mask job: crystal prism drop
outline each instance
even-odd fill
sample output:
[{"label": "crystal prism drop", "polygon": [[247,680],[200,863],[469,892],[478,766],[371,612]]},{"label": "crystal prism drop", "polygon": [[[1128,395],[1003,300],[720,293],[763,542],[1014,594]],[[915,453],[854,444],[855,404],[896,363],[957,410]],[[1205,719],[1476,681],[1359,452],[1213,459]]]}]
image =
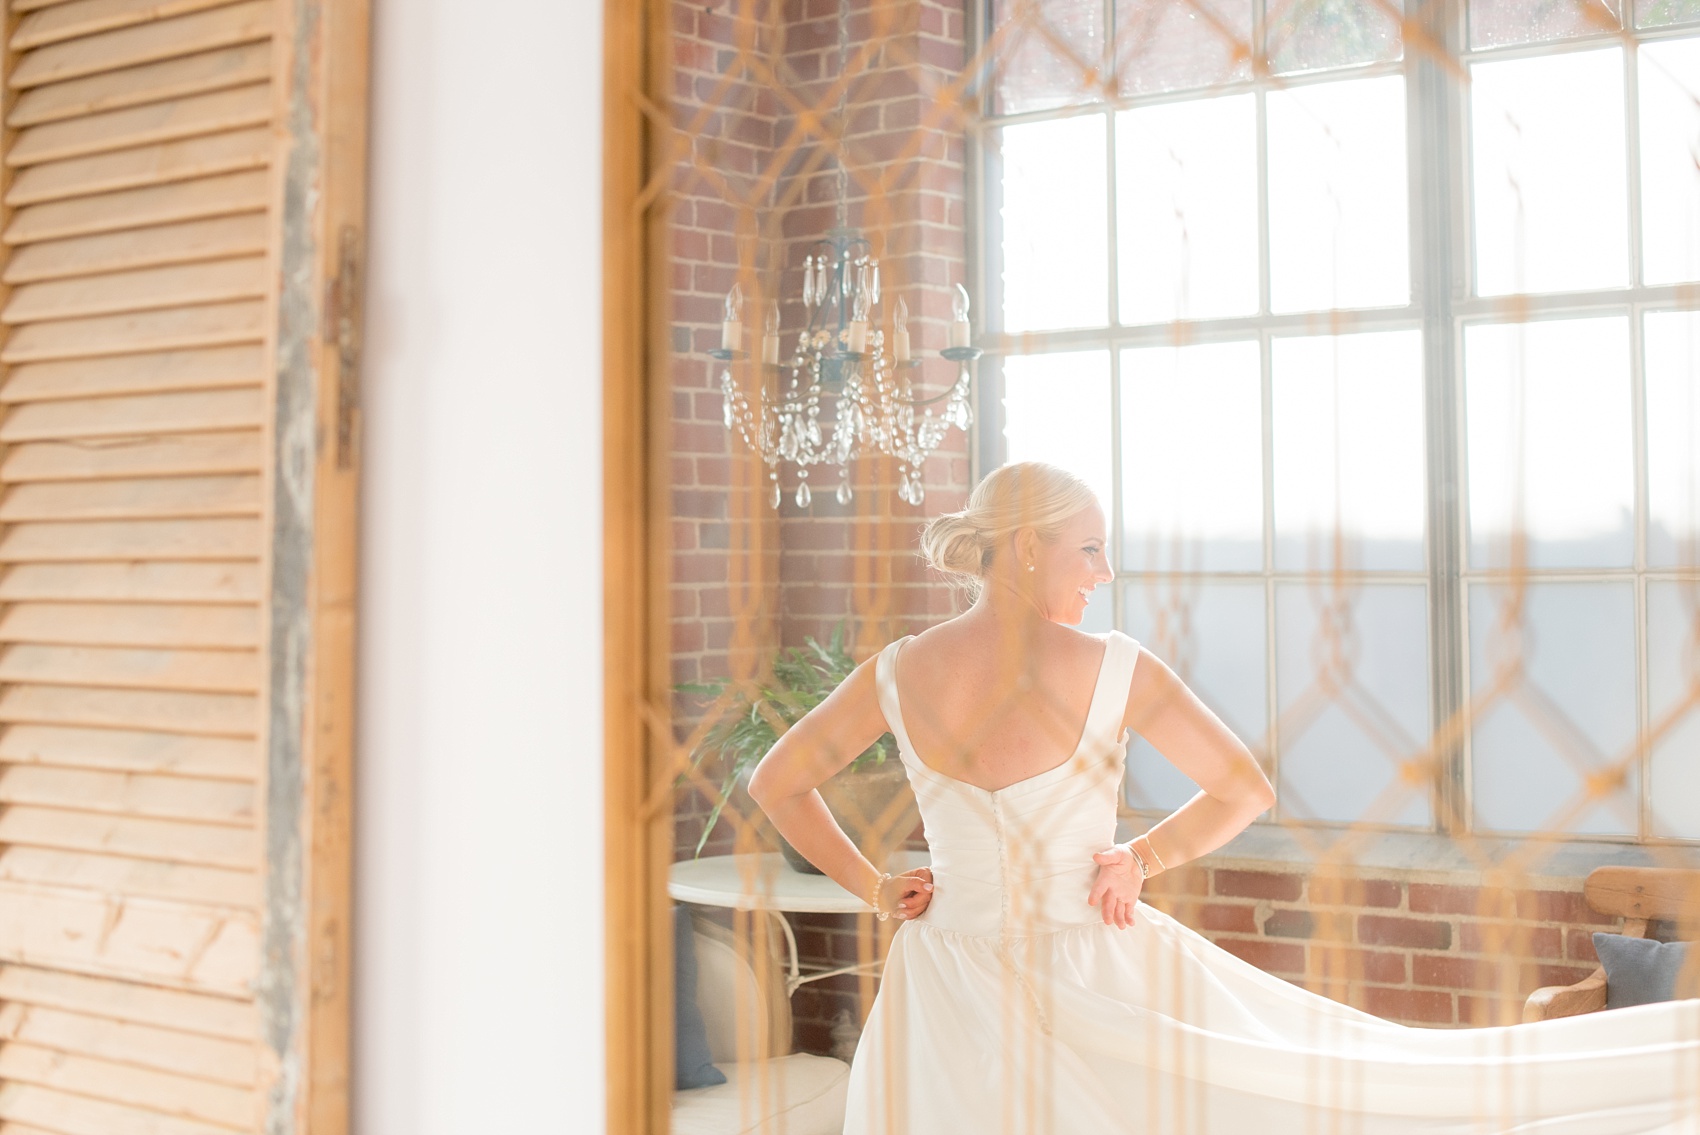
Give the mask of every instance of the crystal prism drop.
[{"label": "crystal prism drop", "polygon": [[728,398],[723,400],[723,411],[725,429],[730,430],[734,428],[734,413],[732,401]]},{"label": "crystal prism drop", "polygon": [[811,489],[806,481],[800,483],[796,491],[795,498],[796,505],[800,508],[808,508],[812,499]]},{"label": "crystal prism drop", "polygon": [[924,502],[925,496],[925,490],[920,481],[917,479],[911,483],[911,491],[910,502],[912,505],[919,506]]},{"label": "crystal prism drop", "polygon": [[780,486],[775,478],[770,485],[769,499],[770,507],[777,509],[780,507],[782,495]]},{"label": "crystal prism drop", "polygon": [[839,483],[836,492],[836,499],[838,504],[843,505],[848,505],[854,496],[848,480],[844,480]]}]

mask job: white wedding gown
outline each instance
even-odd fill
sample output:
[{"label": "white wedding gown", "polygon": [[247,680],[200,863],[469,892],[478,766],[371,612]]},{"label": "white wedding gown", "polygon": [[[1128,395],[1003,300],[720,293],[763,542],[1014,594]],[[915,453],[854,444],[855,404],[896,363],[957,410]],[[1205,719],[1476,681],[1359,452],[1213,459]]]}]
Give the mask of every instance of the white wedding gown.
[{"label": "white wedding gown", "polygon": [[993,792],[942,775],[920,762],[907,736],[895,680],[903,639],[884,650],[875,668],[881,705],[918,798],[931,853],[935,890],[925,915],[898,928],[852,1067],[845,1135],[1407,1135],[1700,1135],[1700,1000],[1664,1003],[1507,1027],[1437,1031],[1393,1024],[1269,976],[1144,903],[1131,929],[1109,927],[1085,900],[1097,869],[1091,855],[1112,845],[1127,737],[1120,725],[1139,646],[1112,631],[1079,748],[1066,764]]}]

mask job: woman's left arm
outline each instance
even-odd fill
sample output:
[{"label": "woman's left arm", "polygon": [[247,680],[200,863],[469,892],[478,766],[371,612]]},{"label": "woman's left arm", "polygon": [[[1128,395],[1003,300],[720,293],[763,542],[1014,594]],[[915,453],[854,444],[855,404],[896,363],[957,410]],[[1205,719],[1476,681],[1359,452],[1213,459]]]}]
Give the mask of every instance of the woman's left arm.
[{"label": "woman's left arm", "polygon": [[1166,868],[1197,858],[1224,845],[1275,802],[1274,790],[1251,752],[1160,659],[1141,647],[1124,723],[1149,741],[1161,754],[1202,788],[1198,794],[1150,830],[1135,846],[1135,851],[1147,839]]},{"label": "woman's left arm", "polygon": [[1087,902],[1099,906],[1105,923],[1126,927],[1134,922],[1134,907],[1146,876],[1134,865],[1141,862],[1152,875],[1199,857],[1227,843],[1274,803],[1274,790],[1251,752],[1160,659],[1141,647],[1135,669],[1123,723],[1149,741],[1167,759],[1202,788],[1198,794],[1145,833],[1094,856],[1100,868]]}]

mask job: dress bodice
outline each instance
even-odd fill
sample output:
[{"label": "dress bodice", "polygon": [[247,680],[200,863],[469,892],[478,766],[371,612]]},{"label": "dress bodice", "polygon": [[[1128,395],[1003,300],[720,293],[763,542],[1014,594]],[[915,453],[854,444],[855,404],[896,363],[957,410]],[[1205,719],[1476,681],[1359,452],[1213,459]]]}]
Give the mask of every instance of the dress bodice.
[{"label": "dress bodice", "polygon": [[923,923],[968,935],[1024,936],[1101,921],[1100,912],[1085,901],[1097,871],[1092,856],[1114,843],[1118,794],[1125,760],[1126,732],[1121,726],[1139,646],[1132,638],[1113,630],[1106,637],[1106,647],[1082,734],[1074,752],[1064,763],[993,792],[946,775],[921,761],[909,739],[896,681],[906,637],[887,646],[876,663],[876,682],[883,715],[894,736],[917,800],[930,850],[935,889]]}]

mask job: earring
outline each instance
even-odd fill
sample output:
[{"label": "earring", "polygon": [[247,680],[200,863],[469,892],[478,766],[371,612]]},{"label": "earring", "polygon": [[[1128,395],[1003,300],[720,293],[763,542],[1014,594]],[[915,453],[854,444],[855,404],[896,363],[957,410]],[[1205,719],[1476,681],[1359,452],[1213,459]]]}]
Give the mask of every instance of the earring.
[{"label": "earring", "polygon": [[1036,570],[1036,565],[1033,563],[1029,563],[1027,566],[1027,570],[1031,572]]}]

